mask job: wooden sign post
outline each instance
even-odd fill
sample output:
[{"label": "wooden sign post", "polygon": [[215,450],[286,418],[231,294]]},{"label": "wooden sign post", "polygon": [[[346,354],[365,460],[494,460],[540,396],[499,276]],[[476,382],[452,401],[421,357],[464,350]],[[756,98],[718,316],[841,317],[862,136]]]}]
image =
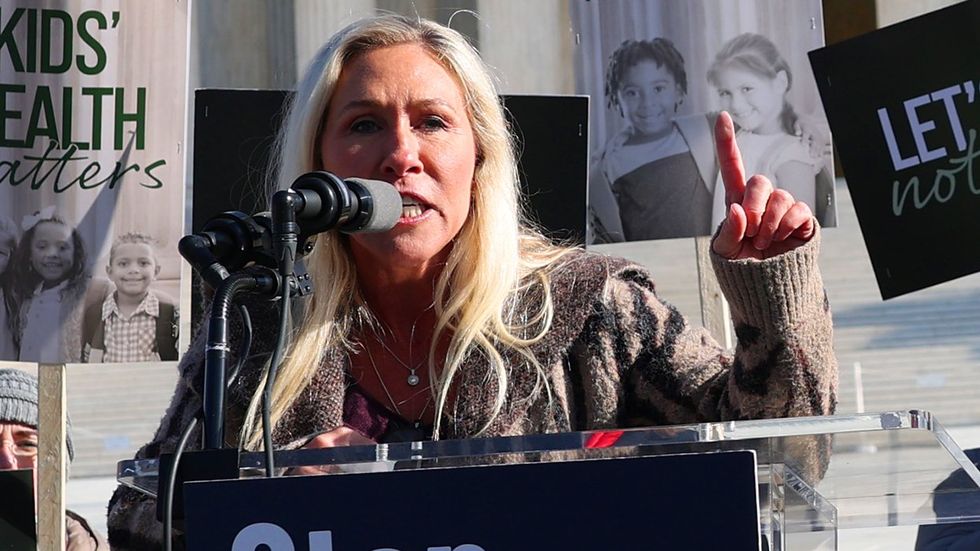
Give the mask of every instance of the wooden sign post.
[{"label": "wooden sign post", "polygon": [[63,551],[66,545],[65,504],[65,492],[68,458],[66,442],[67,425],[66,388],[66,366],[62,364],[39,364],[38,369],[39,391],[39,422],[38,427],[39,439],[37,485],[36,492],[38,520],[38,551]]},{"label": "wooden sign post", "polygon": [[695,237],[697,264],[702,321],[703,325],[721,346],[728,350],[734,348],[733,329],[729,307],[727,301],[722,293],[712,266],[710,256],[711,236]]}]

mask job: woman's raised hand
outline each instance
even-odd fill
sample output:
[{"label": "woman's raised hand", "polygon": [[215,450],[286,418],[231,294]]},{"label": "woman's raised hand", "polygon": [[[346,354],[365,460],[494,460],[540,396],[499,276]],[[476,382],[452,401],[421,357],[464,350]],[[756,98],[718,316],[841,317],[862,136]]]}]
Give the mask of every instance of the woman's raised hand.
[{"label": "woman's raised hand", "polygon": [[725,186],[727,213],[720,230],[712,244],[713,252],[730,259],[764,259],[787,252],[807,242],[816,233],[816,222],[808,205],[797,200],[787,191],[775,188],[765,176],[754,175],[746,181],[741,155],[736,142],[732,119],[726,111],[718,116],[715,126],[715,139],[721,175]]}]

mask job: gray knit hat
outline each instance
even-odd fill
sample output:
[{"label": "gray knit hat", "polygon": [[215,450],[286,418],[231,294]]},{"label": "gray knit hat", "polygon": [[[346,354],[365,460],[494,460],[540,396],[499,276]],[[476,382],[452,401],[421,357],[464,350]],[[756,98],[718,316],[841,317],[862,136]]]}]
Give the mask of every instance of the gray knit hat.
[{"label": "gray knit hat", "polygon": [[[0,421],[19,423],[36,429],[38,425],[38,380],[34,375],[20,370],[12,369],[0,369]],[[70,461],[74,458],[74,451],[71,438],[70,420],[66,429],[66,443]]]}]

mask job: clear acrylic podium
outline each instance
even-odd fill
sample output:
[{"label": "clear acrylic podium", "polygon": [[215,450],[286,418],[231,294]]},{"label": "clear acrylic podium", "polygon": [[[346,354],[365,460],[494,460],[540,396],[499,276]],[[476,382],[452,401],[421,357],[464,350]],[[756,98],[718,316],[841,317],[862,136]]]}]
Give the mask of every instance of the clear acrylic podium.
[{"label": "clear acrylic podium", "polygon": [[[750,450],[757,454],[761,529],[772,550],[838,550],[838,531],[848,529],[980,521],[980,473],[929,412],[912,410],[870,414],[709,423],[652,428],[458,440],[415,442],[341,448],[277,452],[277,467],[287,476],[294,467],[319,466],[325,474],[526,462],[559,461],[592,458]],[[117,477],[121,483],[153,496],[157,495],[157,460],[132,460],[119,462]],[[242,453],[239,459],[241,477],[260,476],[265,461],[261,453]],[[945,504],[938,515],[933,504],[939,500]]]}]

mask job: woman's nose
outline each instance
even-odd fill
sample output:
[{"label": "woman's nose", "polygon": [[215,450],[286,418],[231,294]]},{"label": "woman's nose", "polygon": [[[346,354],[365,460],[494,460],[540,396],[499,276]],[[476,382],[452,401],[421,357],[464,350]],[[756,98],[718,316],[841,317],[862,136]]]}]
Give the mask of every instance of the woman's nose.
[{"label": "woman's nose", "polygon": [[422,164],[420,154],[420,145],[418,137],[409,124],[399,124],[392,130],[386,154],[381,167],[383,174],[397,179],[407,174],[418,173],[422,172]]}]

